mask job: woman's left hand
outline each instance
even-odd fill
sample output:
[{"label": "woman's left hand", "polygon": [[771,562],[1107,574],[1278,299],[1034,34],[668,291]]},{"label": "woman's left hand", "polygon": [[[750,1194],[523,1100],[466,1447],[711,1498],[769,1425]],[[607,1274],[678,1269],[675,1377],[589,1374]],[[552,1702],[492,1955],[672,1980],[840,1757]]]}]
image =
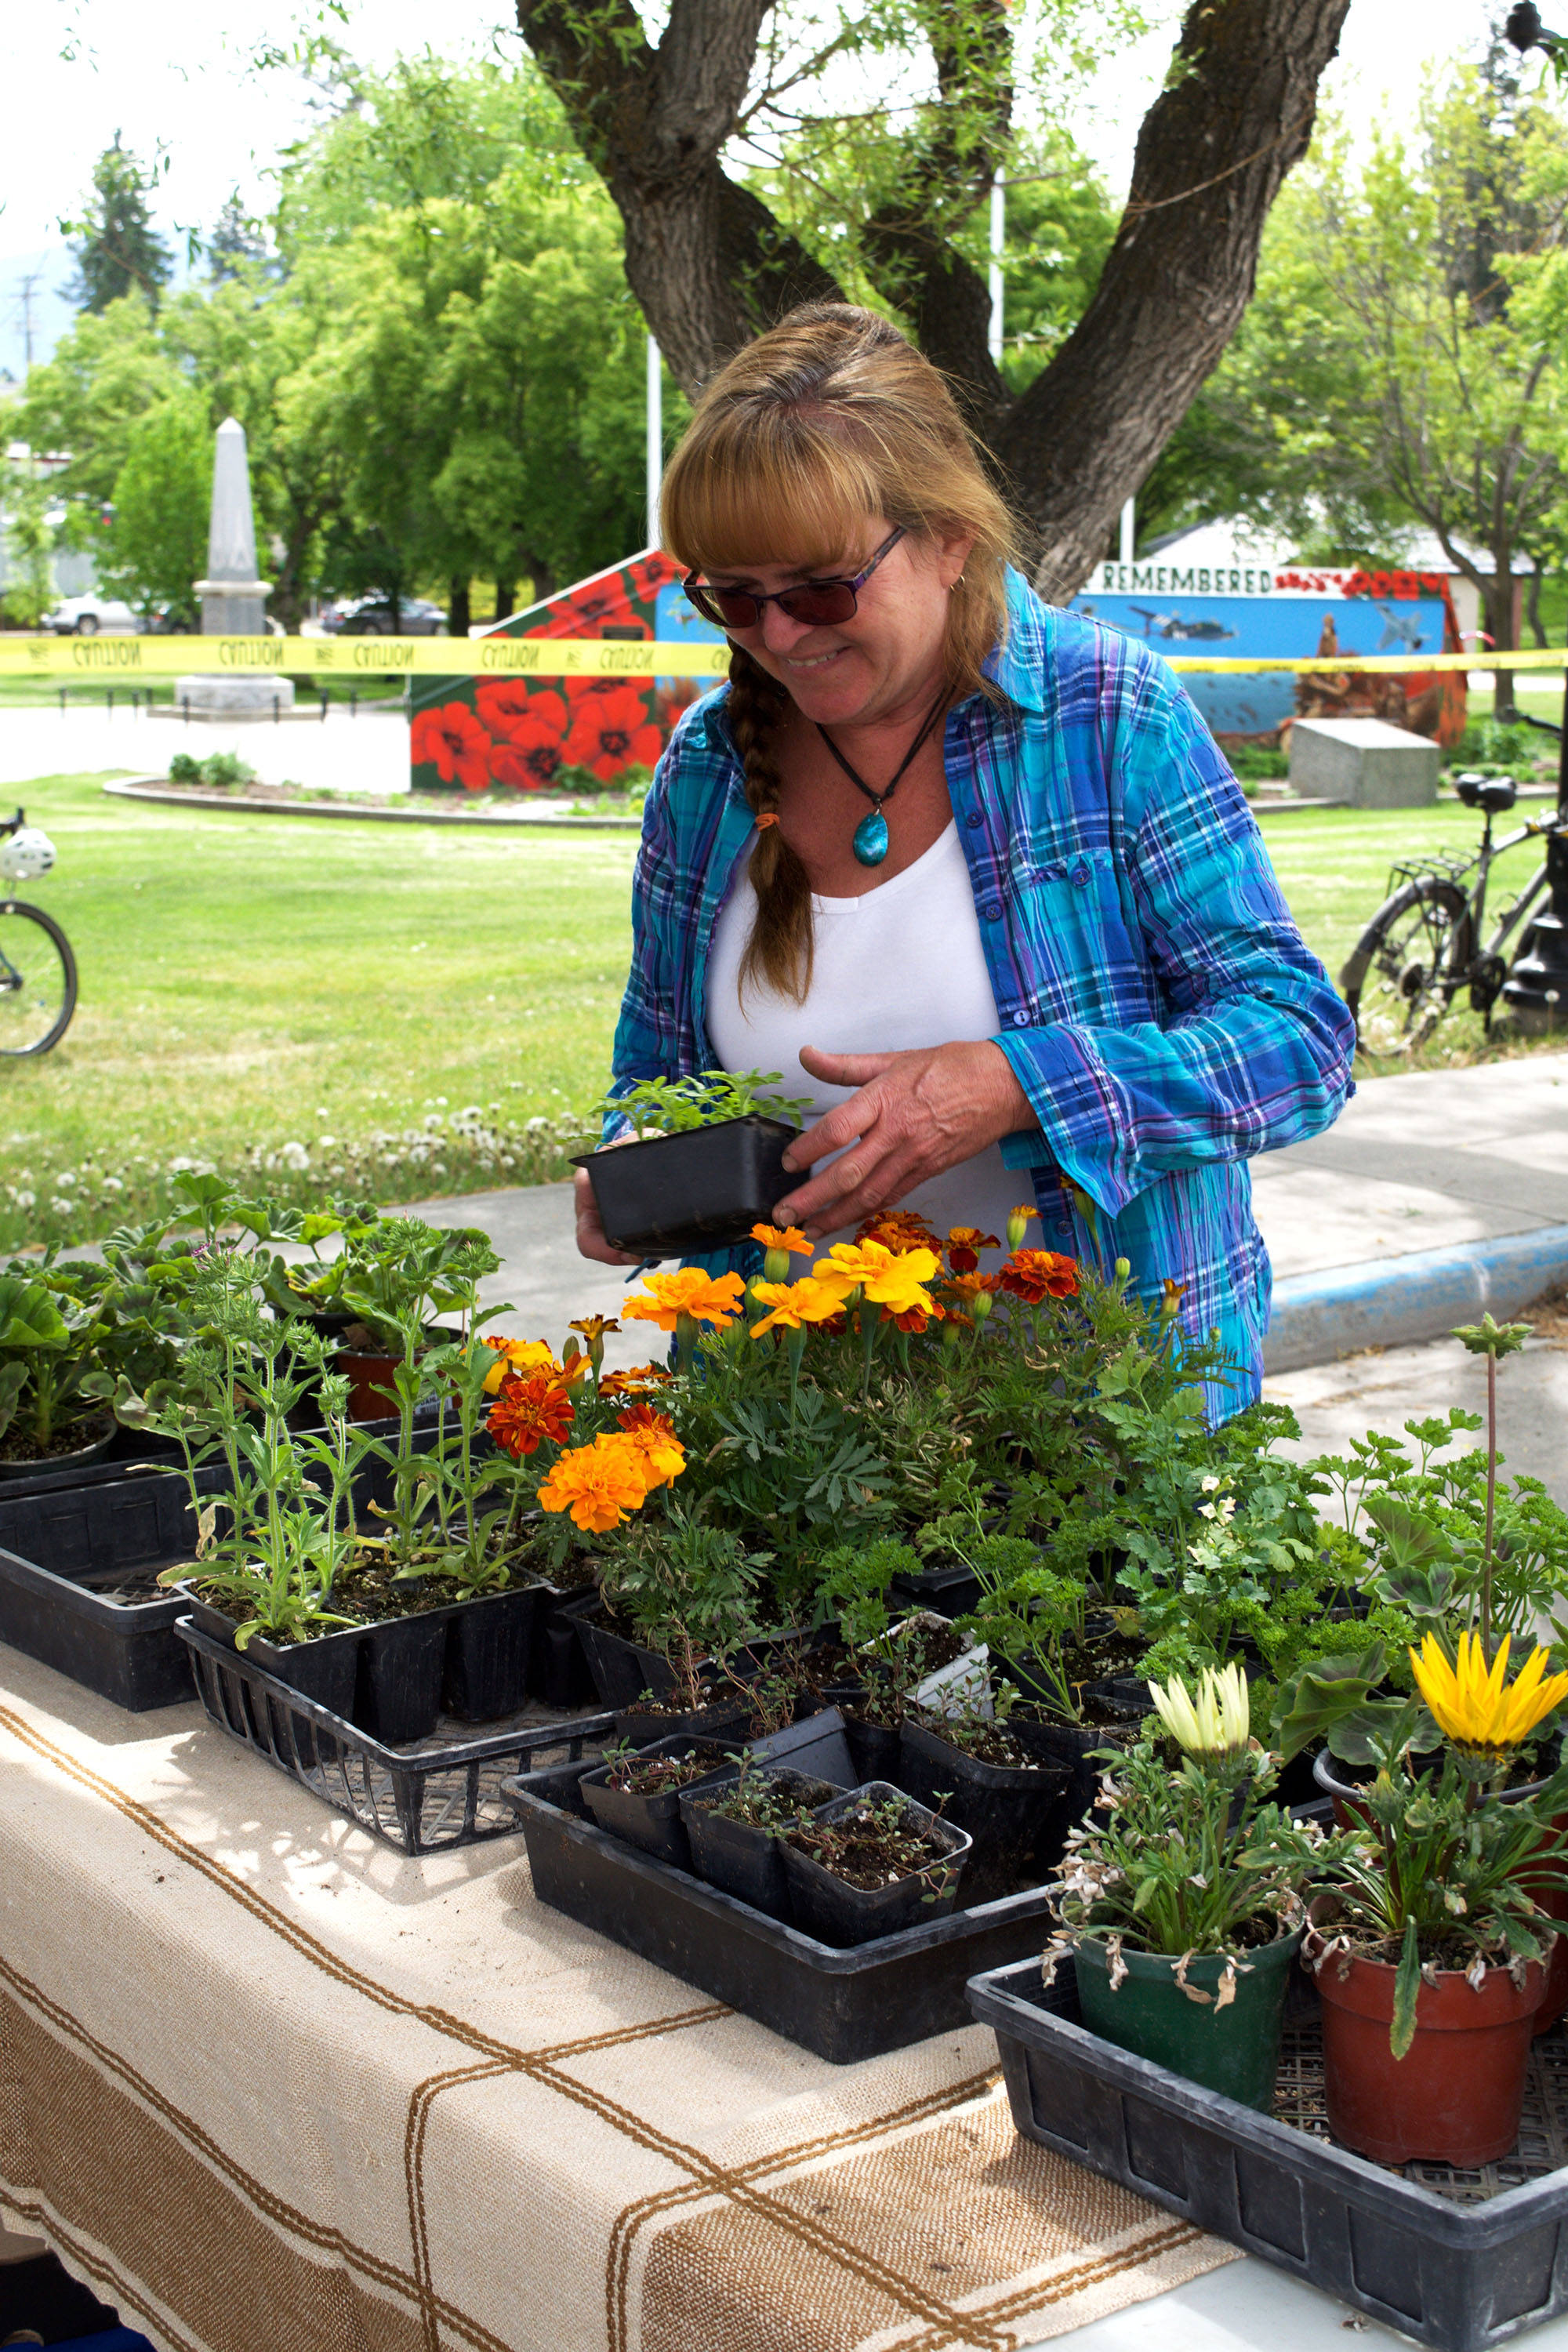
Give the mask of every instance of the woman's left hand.
[{"label": "woman's left hand", "polygon": [[1036,1115],[1006,1057],[994,1042],[976,1041],[886,1054],[837,1055],[803,1047],[799,1060],[810,1075],[828,1084],[856,1087],[857,1093],[825,1115],[785,1153],[784,1165],[792,1173],[840,1151],[833,1165],[775,1204],[778,1222],[801,1225],[814,1241],[828,1232],[852,1227],[879,1209],[896,1204],[921,1183],[988,1149],[1006,1134],[1037,1128]]}]

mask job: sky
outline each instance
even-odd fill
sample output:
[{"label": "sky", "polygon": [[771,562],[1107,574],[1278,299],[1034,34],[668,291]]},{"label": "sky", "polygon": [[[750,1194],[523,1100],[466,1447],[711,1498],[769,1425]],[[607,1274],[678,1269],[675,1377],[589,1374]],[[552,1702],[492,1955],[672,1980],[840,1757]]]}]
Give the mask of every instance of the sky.
[{"label": "sky", "polygon": [[[162,0],[154,11],[108,10],[101,0],[38,0],[6,11],[0,56],[12,96],[0,160],[0,369],[22,376],[29,311],[34,357],[45,357],[73,315],[61,291],[72,267],[57,224],[81,203],[95,158],[116,136],[144,160],[166,156],[155,208],[159,226],[183,257],[186,228],[208,230],[234,190],[251,212],[269,210],[275,159],[312,121],[308,84],[287,68],[254,69],[258,12],[233,0]],[[1471,50],[1488,23],[1486,0],[1352,0],[1338,60],[1323,88],[1354,129],[1409,116],[1424,68]],[[331,20],[334,38],[373,68],[426,47],[437,24],[446,55],[518,52],[512,12],[496,0],[449,0],[437,17],[423,0],[346,0],[347,26]],[[1114,185],[1124,188],[1138,125],[1169,59],[1169,31],[1122,55],[1098,86],[1079,132]],[[282,40],[289,19],[282,14],[267,28]]]}]

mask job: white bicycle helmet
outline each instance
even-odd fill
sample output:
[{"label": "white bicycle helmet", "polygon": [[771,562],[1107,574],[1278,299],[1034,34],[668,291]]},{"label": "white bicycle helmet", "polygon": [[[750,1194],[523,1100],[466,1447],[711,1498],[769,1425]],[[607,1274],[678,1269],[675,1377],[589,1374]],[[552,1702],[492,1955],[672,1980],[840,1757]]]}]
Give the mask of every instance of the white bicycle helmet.
[{"label": "white bicycle helmet", "polygon": [[47,873],[56,863],[56,852],[51,841],[39,828],[25,825],[5,840],[0,849],[0,872],[7,880],[19,882],[33,880]]}]

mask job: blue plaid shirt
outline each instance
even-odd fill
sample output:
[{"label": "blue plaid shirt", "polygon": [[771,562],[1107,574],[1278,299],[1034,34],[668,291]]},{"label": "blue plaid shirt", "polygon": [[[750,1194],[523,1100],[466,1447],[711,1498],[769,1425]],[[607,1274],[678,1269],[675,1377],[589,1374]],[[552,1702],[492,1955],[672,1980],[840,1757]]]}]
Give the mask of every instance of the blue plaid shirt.
[{"label": "blue plaid shirt", "polygon": [[[1185,1283],[1182,1324],[1196,1337],[1215,1328],[1242,1372],[1227,1409],[1257,1394],[1271,1294],[1268,1257],[1252,1215],[1249,1157],[1322,1132],[1350,1096],[1354,1024],[1287,908],[1246,800],[1188,696],[1160,656],[1123,635],[1040,603],[1019,577],[1009,574],[1009,634],[986,666],[1006,700],[973,695],[947,714],[944,751],[948,789],[968,866],[1000,1024],[996,1038],[1037,1113],[1038,1128],[1004,1139],[1004,1160],[1030,1176],[1047,1246],[1105,1264],[1125,1256],[1141,1296],[1157,1303],[1164,1276]],[[708,950],[753,824],[725,717],[726,686],[685,713],[653,779],[634,882],[632,963],[613,1051],[616,1085],[716,1066],[705,1023]],[[751,1273],[756,1254],[748,1249],[703,1262]],[[1098,1235],[1074,1202],[1073,1187],[1097,1205]]]}]

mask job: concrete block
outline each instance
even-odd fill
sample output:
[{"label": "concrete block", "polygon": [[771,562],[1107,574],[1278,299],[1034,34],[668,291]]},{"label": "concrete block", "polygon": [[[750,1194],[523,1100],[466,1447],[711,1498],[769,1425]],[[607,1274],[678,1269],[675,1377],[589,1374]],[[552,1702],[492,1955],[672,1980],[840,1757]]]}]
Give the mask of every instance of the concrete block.
[{"label": "concrete block", "polygon": [[1339,799],[1357,807],[1378,808],[1428,805],[1436,803],[1441,756],[1436,742],[1377,719],[1299,719],[1290,730],[1289,780],[1292,790],[1300,796]]}]

